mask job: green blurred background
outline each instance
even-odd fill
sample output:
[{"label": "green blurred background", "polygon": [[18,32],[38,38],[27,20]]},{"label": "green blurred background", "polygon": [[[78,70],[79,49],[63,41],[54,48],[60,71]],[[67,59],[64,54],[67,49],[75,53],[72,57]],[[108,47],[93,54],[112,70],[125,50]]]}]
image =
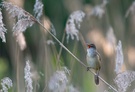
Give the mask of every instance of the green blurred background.
[{"label": "green blurred background", "polygon": [[[59,60],[57,59],[60,48],[60,45],[46,32],[42,29],[39,25],[35,24],[24,32],[24,35],[27,46],[24,50],[20,50],[20,48],[12,32],[13,22],[8,13],[4,10],[2,10],[3,14],[3,20],[7,29],[8,29],[6,35],[7,42],[5,43],[0,42],[0,79],[4,78],[4,77],[8,76],[12,79],[14,84],[13,91],[17,92],[16,90],[20,90],[19,92],[24,92],[25,88],[24,84],[24,68],[26,60],[30,60],[32,64],[32,71],[35,74],[33,79],[34,81],[33,86],[41,85],[35,90],[39,90],[36,92],[42,92],[45,87],[48,83],[49,79],[58,68],[57,62],[60,62],[60,66],[66,66],[70,70],[71,70],[69,78],[71,84],[75,87],[81,92],[103,92],[106,90],[112,91],[102,81],[97,87],[93,80],[93,76],[91,73],[87,72],[85,68],[79,63],[66,51],[62,48],[62,53]],[[99,52],[102,57],[102,66],[100,76],[110,84],[118,88],[114,83],[114,79],[116,75],[114,71],[115,69],[115,48],[119,40],[123,41],[122,42],[124,57],[124,64],[122,68],[122,72],[128,69],[134,70],[135,62],[135,56],[134,58],[135,50],[135,35],[134,18],[135,20],[134,13],[130,14],[126,19],[125,15],[127,11],[132,4],[134,0],[108,0],[108,4],[104,7],[105,13],[101,19],[94,17],[90,17],[88,16],[84,18],[79,31],[82,35],[85,41],[91,43],[95,43]],[[44,6],[43,15],[40,22],[45,23],[45,21],[49,25],[50,21],[54,26],[56,31],[56,37],[61,41],[64,34],[67,20],[71,13],[77,10],[82,10],[87,14],[97,5],[102,4],[103,0],[42,0]],[[86,64],[86,52],[81,40],[77,41],[78,40],[69,40],[69,44],[64,38],[64,45],[76,56],[82,61]],[[33,14],[33,9],[35,2],[34,0],[7,0],[14,3],[23,8],[27,11]],[[113,45],[107,37],[109,35],[107,34],[110,27],[112,27],[115,38],[114,44]],[[55,45],[48,45],[47,43],[48,39],[54,41]],[[48,87],[45,92],[49,92]],[[46,27],[50,28],[51,27],[44,25]]]}]

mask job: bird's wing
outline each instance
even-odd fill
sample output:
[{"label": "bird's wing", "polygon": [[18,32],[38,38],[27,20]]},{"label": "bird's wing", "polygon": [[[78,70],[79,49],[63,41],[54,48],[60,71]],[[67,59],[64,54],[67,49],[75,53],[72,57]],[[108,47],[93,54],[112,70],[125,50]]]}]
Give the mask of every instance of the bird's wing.
[{"label": "bird's wing", "polygon": [[99,51],[96,51],[99,61],[103,60],[101,59],[101,55],[97,52]]}]

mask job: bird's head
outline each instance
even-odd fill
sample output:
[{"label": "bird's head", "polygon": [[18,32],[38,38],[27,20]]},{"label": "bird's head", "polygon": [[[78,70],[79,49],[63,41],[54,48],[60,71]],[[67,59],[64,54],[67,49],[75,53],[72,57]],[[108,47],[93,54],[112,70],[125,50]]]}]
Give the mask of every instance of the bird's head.
[{"label": "bird's head", "polygon": [[93,44],[87,44],[87,48],[90,49],[91,48],[96,49],[96,46]]}]

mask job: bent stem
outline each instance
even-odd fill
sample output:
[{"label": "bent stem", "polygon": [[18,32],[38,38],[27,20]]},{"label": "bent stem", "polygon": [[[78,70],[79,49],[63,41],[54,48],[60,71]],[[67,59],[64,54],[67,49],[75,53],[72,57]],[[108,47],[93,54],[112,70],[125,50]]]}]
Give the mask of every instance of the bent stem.
[{"label": "bent stem", "polygon": [[[54,36],[56,35],[54,35],[43,26],[44,25],[39,22],[40,21],[35,21],[44,28],[44,30],[45,30],[58,42],[61,47],[62,47],[71,55],[82,65],[86,68],[88,67],[79,59],[70,51]],[[116,92],[118,92],[115,88],[108,83],[101,77],[99,75],[99,79],[107,85]],[[89,70],[92,74],[96,75],[93,71]]]}]

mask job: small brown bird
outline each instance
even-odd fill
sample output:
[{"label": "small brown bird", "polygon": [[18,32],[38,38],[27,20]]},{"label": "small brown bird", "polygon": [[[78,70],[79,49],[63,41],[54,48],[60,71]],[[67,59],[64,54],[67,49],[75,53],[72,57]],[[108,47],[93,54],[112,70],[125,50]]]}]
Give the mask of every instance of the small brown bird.
[{"label": "small brown bird", "polygon": [[94,77],[96,85],[100,84],[99,83],[99,77],[98,77],[101,66],[101,58],[99,53],[97,52],[96,47],[94,44],[87,44],[87,48],[88,46],[87,51],[87,65],[88,63],[87,71],[90,69],[94,69],[96,74]]}]

